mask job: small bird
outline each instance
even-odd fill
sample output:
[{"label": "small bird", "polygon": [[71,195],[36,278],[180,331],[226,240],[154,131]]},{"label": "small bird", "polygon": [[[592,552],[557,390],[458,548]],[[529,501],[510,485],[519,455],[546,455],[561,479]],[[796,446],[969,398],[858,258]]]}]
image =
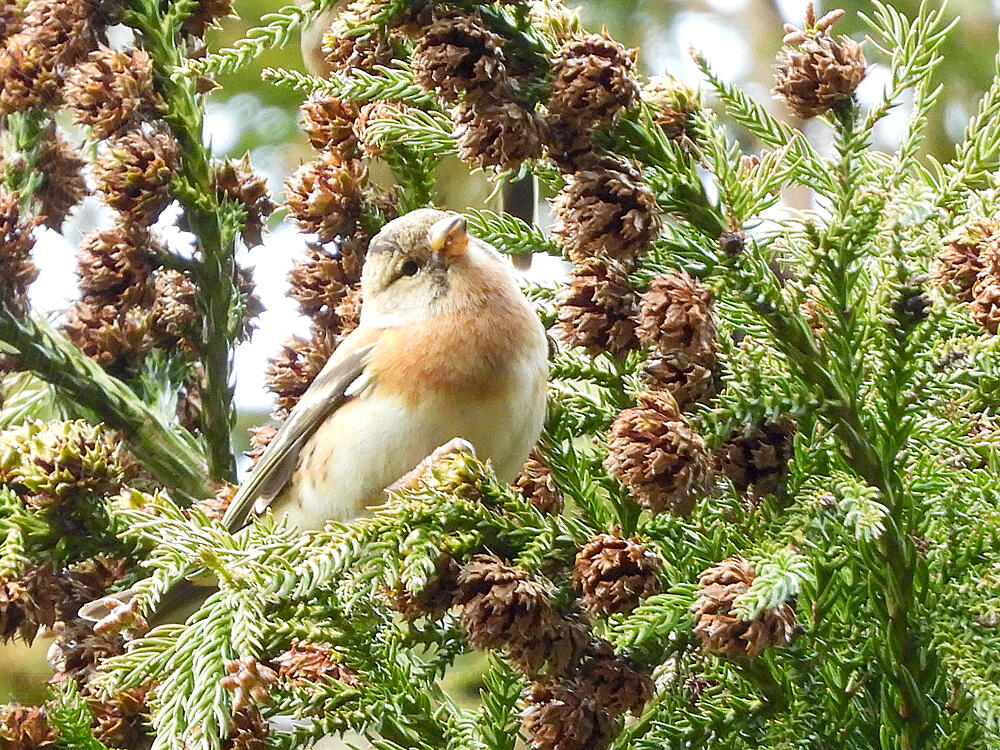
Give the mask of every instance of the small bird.
[{"label": "small bird", "polygon": [[[388,223],[370,242],[362,274],[362,307],[359,327],[343,341],[288,416],[233,499],[222,521],[232,533],[246,525],[252,513],[269,510],[304,532],[322,528],[328,520],[351,520],[382,500],[384,490],[440,447],[461,438],[473,446],[479,458],[490,460],[498,477],[509,482],[517,475],[539,435],[545,413],[548,343],[542,324],[518,286],[508,262],[490,245],[469,235],[463,217],[432,209],[418,209]],[[164,597],[154,619],[161,622],[183,619],[209,594],[205,586],[184,582]],[[129,606],[132,597],[129,591],[85,605],[79,614],[96,623]]]},{"label": "small bird", "polygon": [[463,217],[432,209],[418,209],[388,223],[370,242],[362,274],[362,306],[359,327],[344,340],[289,415],[230,504],[223,522],[233,531],[244,525],[252,509],[260,514],[267,507],[302,530],[322,528],[326,521],[350,519],[381,500],[383,491],[440,446],[458,437],[472,444],[480,458],[490,460],[499,478],[513,480],[540,434],[544,414],[547,371],[547,340],[541,322],[520,290],[508,263],[493,247],[469,235]]}]

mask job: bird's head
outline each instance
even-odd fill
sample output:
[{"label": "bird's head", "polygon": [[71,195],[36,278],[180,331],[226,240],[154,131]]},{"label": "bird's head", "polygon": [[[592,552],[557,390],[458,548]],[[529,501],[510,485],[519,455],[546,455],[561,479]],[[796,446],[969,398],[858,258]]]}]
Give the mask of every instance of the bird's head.
[{"label": "bird's head", "polygon": [[[390,327],[420,321],[455,308],[471,286],[482,286],[475,282],[495,277],[504,266],[499,254],[491,247],[468,234],[465,220],[460,215],[433,209],[418,209],[388,223],[371,239],[364,266],[362,280],[362,325],[376,327]],[[509,272],[501,271],[503,279],[510,278]]]}]

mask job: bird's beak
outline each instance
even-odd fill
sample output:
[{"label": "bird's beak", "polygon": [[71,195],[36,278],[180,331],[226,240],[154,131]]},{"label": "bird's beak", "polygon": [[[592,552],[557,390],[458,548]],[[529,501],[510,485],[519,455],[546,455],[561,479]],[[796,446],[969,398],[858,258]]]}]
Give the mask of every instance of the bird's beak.
[{"label": "bird's beak", "polygon": [[428,239],[430,247],[435,253],[439,253],[447,260],[454,260],[466,252],[469,240],[466,220],[460,215],[445,217],[433,224],[429,230]]}]

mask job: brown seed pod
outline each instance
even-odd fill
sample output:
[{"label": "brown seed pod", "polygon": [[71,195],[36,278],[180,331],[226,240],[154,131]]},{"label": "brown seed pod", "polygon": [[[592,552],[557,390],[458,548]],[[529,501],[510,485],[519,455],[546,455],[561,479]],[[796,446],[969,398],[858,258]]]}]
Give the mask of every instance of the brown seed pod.
[{"label": "brown seed pod", "polygon": [[634,319],[637,308],[638,296],[632,288],[622,267],[613,261],[591,258],[575,268],[569,286],[559,295],[558,320],[560,337],[567,345],[580,347],[595,356],[605,352],[619,358],[638,347]]},{"label": "brown seed pod", "polygon": [[455,109],[455,133],[459,156],[463,161],[485,168],[492,168],[498,171],[517,170],[525,160],[540,158],[542,146],[542,120],[536,112],[513,100],[492,96],[483,96],[475,99],[460,102]]},{"label": "brown seed pod", "polygon": [[171,199],[169,190],[170,182],[179,166],[179,148],[175,139],[164,131],[154,131],[134,130],[110,140],[108,152],[102,155],[95,164],[94,171],[98,186],[109,205],[129,216],[130,221],[144,225],[152,224]]},{"label": "brown seed pod", "polygon": [[712,315],[712,293],[684,271],[674,271],[668,274],[655,277],[651,282],[649,290],[641,296],[637,333],[641,344],[654,346],[663,353],[679,350],[692,359],[705,360],[714,354],[716,328]]},{"label": "brown seed pod", "polygon": [[286,182],[286,204],[302,231],[316,234],[322,243],[331,242],[338,236],[345,237],[352,235],[357,231],[363,205],[363,189],[367,179],[367,171],[362,164],[356,161],[344,162],[328,151],[314,161],[303,165]]},{"label": "brown seed pod", "polygon": [[628,50],[605,34],[592,34],[568,41],[560,50],[553,65],[553,79],[549,87],[549,96],[546,105],[550,113],[575,123],[583,130],[609,127],[620,111],[632,106],[639,96],[639,87],[634,75],[636,50]]},{"label": "brown seed pod", "polygon": [[416,84],[429,91],[437,91],[445,101],[456,102],[463,95],[475,98],[507,87],[507,79],[502,48],[504,40],[484,27],[477,14],[453,13],[437,19],[424,31],[417,44],[411,59]]},{"label": "brown seed pod", "polygon": [[101,46],[69,73],[65,81],[64,96],[78,124],[90,126],[95,136],[102,139],[110,138],[138,125],[142,120],[154,116],[158,99],[153,88],[153,65],[148,53],[138,48],[123,52]]},{"label": "brown seed pod", "polygon": [[574,587],[581,592],[581,604],[590,615],[604,616],[614,613],[627,613],[634,609],[642,599],[658,592],[660,588],[659,572],[661,560],[635,537],[626,539],[616,532],[611,534],[601,534],[588,541],[577,554],[572,578]]},{"label": "brown seed pod", "polygon": [[733,434],[715,451],[714,458],[717,471],[730,479],[738,492],[744,493],[752,489],[755,494],[762,496],[775,492],[781,484],[788,471],[788,465],[793,453],[793,443],[798,424],[788,414],[775,421],[763,421],[747,434],[740,432]]}]

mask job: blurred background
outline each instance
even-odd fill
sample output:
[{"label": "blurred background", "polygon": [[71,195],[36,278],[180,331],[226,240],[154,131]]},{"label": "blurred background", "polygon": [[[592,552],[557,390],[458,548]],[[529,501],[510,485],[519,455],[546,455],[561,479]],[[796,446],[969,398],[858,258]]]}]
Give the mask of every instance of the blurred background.
[{"label": "blurred background", "polygon": [[[669,73],[691,84],[700,77],[687,52],[690,45],[702,50],[723,79],[735,81],[784,120],[801,127],[770,94],[772,61],[779,47],[785,22],[801,25],[807,0],[585,0],[580,8],[584,27],[593,31],[605,26],[613,37],[631,47],[640,47],[639,66],[644,75]],[[249,151],[253,165],[267,177],[276,202],[282,199],[282,182],[299,164],[315,156],[297,125],[300,93],[263,82],[259,73],[265,66],[304,70],[297,40],[280,49],[273,49],[239,73],[221,78],[207,105],[206,134],[216,155],[238,157]],[[252,339],[238,350],[236,364],[236,397],[241,416],[236,437],[245,443],[245,427],[267,421],[272,405],[262,380],[267,361],[290,334],[308,334],[308,325],[286,297],[286,273],[304,248],[304,241],[278,211],[262,246],[244,252],[240,262],[253,267],[255,280],[265,308]],[[1000,7],[1000,0],[951,0],[946,15],[962,19],[943,47],[944,62],[936,77],[945,88],[927,131],[926,148],[939,159],[947,159],[992,75]],[[77,210],[61,235],[47,230],[35,250],[42,275],[30,292],[38,308],[56,313],[77,296],[74,248],[82,234],[99,226],[107,219],[94,201]],[[0,701],[38,702],[44,698],[44,684],[51,673],[43,659],[47,643],[40,637],[32,649],[20,645],[0,646]],[[448,208],[483,207],[490,190],[483,174],[472,174],[458,160],[443,165],[439,177],[440,200]],[[228,45],[245,34],[261,16],[281,6],[274,0],[235,0],[240,19],[230,19],[210,37],[210,50]],[[834,31],[862,40],[867,28],[856,12],[873,12],[872,2],[817,3],[817,16],[838,6],[848,11]],[[868,75],[857,92],[863,103],[878,99],[889,75],[880,54],[867,44]],[[903,104],[879,125],[876,147],[893,150],[908,114]],[[562,272],[558,260],[536,258],[533,276],[553,276]],[[821,147],[828,131],[821,122],[809,122],[809,135]],[[910,17],[915,14],[920,0],[893,0],[894,7]],[[808,196],[788,195],[786,201],[807,205]],[[748,152],[760,148],[736,131]],[[548,221],[543,205],[539,221]]]}]

